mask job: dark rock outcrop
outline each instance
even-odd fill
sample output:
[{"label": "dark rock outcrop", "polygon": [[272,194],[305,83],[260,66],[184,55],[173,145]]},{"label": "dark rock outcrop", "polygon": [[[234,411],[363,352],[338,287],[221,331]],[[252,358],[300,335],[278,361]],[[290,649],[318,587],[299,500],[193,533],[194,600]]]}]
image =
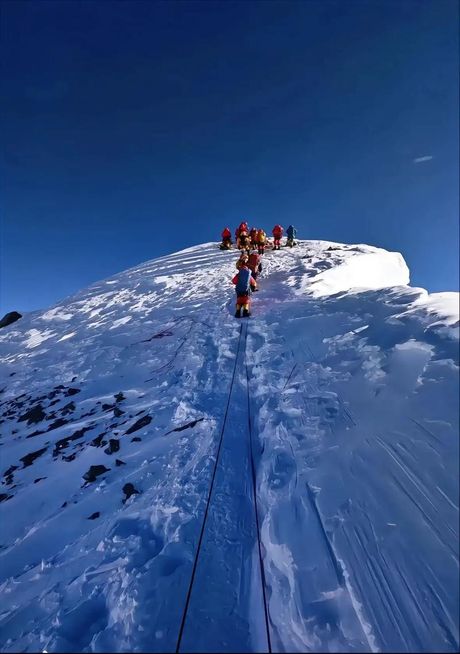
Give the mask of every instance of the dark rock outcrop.
[{"label": "dark rock outcrop", "polygon": [[90,443],[91,446],[96,447],[100,447],[107,444],[107,441],[103,440],[105,433],[103,433],[93,439]]},{"label": "dark rock outcrop", "polygon": [[86,432],[94,428],[94,426],[90,426],[82,428],[76,431],[71,435],[61,439],[55,442],[53,453],[53,457],[57,457],[60,451],[68,447],[69,443],[73,441],[77,440],[83,437]]},{"label": "dark rock outcrop", "polygon": [[41,456],[49,448],[45,447],[33,452],[29,453],[26,455],[20,458],[20,461],[24,462],[23,463],[23,468],[29,467],[29,466],[33,464],[34,460]]},{"label": "dark rock outcrop", "polygon": [[24,414],[18,418],[18,422],[27,421],[28,426],[33,423],[37,423],[41,421],[45,418],[45,413],[41,404],[37,404],[37,405],[31,408]]},{"label": "dark rock outcrop", "polygon": [[198,423],[203,421],[204,419],[205,418],[200,418],[173,429],[166,433],[166,435],[167,435],[174,432],[179,432],[189,428],[193,428]]},{"label": "dark rock outcrop", "polygon": [[4,481],[3,483],[7,485],[11,485],[12,484],[14,480],[14,476],[13,475],[14,471],[18,469],[18,466],[12,465],[4,472]]},{"label": "dark rock outcrop", "polygon": [[69,421],[63,418],[58,418],[51,424],[49,426],[47,430],[48,432],[58,428],[67,424],[68,422]]},{"label": "dark rock outcrop", "polygon": [[76,394],[81,392],[80,389],[74,388],[68,388],[66,392],[65,391],[65,396],[72,396]]},{"label": "dark rock outcrop", "polygon": [[112,454],[119,451],[120,447],[120,443],[118,439],[109,439],[109,446],[103,451],[107,454]]},{"label": "dark rock outcrop", "polygon": [[143,427],[148,425],[152,420],[151,416],[147,415],[145,415],[134,423],[125,433],[128,435],[143,428]]},{"label": "dark rock outcrop", "polygon": [[92,465],[87,472],[83,475],[83,479],[88,482],[93,482],[99,476],[110,470],[103,465]]},{"label": "dark rock outcrop", "polygon": [[21,318],[22,318],[22,314],[19,313],[15,311],[13,311],[6,314],[5,315],[0,321],[0,328],[5,327],[15,322]]},{"label": "dark rock outcrop", "polygon": [[139,494],[139,492],[134,486],[132,483],[126,483],[123,487],[123,493],[127,496],[123,499],[123,503],[124,503],[134,494]]},{"label": "dark rock outcrop", "polygon": [[72,401],[61,408],[60,412],[64,415],[74,411],[76,407],[75,403]]}]

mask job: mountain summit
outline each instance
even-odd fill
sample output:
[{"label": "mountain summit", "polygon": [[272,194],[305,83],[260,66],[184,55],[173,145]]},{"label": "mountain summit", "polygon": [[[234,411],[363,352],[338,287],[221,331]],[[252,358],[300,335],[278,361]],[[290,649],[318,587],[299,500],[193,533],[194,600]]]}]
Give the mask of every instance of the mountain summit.
[{"label": "mountain summit", "polygon": [[0,561],[2,651],[109,652],[458,651],[458,480],[458,293],[431,293],[409,286],[409,271],[401,255],[374,247],[302,240],[295,248],[266,253],[251,319],[234,319],[235,251],[220,252],[215,244],[204,244],[145,263],[92,286],[48,310],[28,314],[0,331],[1,524]]}]

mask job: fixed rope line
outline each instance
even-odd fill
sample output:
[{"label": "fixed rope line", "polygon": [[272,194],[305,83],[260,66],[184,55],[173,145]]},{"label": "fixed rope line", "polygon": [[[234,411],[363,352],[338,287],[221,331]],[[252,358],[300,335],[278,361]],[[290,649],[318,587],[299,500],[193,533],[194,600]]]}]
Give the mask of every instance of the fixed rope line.
[{"label": "fixed rope line", "polygon": [[220,453],[231,400],[232,392],[236,374],[239,353],[242,340],[243,325],[240,325],[240,331],[234,367],[228,395],[227,404],[221,429],[218,447],[209,490],[206,505],[205,511],[197,547],[184,609],[179,630],[176,648],[176,654],[179,652],[182,638],[186,621],[187,614],[190,602],[192,589],[194,581],[200,552],[204,534],[214,484],[217,470]]},{"label": "fixed rope line", "polygon": [[245,359],[245,365],[247,389],[248,424],[249,447],[253,492],[255,516],[257,535],[259,560],[264,610],[264,614],[266,631],[268,650],[269,654],[271,654],[272,650],[269,623],[269,619],[266,592],[266,581],[262,553],[259,518],[257,502],[256,485],[256,471],[253,448],[253,442],[251,416],[249,386],[249,370],[246,355],[246,348],[248,327],[246,322],[244,343]]}]

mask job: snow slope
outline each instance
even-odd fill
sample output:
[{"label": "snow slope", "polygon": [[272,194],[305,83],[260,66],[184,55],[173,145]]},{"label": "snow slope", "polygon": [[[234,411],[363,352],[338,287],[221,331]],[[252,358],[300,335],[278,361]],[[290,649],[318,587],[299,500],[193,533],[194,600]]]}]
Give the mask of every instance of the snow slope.
[{"label": "snow slope", "polygon": [[238,322],[234,317],[232,277],[237,252],[222,252],[208,243],[151,261],[94,285],[46,311],[32,313],[0,332],[0,455],[3,477],[0,508],[0,647],[2,651],[185,651],[189,652],[310,651],[458,651],[458,489],[458,293],[430,294],[410,286],[408,269],[401,255],[368,246],[303,240],[296,249],[266,253],[259,293],[254,295],[252,319]]}]

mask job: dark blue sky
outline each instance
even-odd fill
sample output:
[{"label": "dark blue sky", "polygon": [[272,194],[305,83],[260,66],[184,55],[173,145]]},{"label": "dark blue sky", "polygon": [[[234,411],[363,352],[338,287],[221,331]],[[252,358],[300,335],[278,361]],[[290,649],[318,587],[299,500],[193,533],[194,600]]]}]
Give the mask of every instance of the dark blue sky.
[{"label": "dark blue sky", "polygon": [[2,110],[2,171],[1,310],[30,310],[47,306],[84,286],[143,261],[200,242],[217,239],[226,223],[233,227],[244,218],[258,226],[295,223],[300,237],[368,243],[403,252],[412,273],[412,283],[433,290],[458,290],[458,90],[458,0],[353,0],[181,2],[1,1]]}]

